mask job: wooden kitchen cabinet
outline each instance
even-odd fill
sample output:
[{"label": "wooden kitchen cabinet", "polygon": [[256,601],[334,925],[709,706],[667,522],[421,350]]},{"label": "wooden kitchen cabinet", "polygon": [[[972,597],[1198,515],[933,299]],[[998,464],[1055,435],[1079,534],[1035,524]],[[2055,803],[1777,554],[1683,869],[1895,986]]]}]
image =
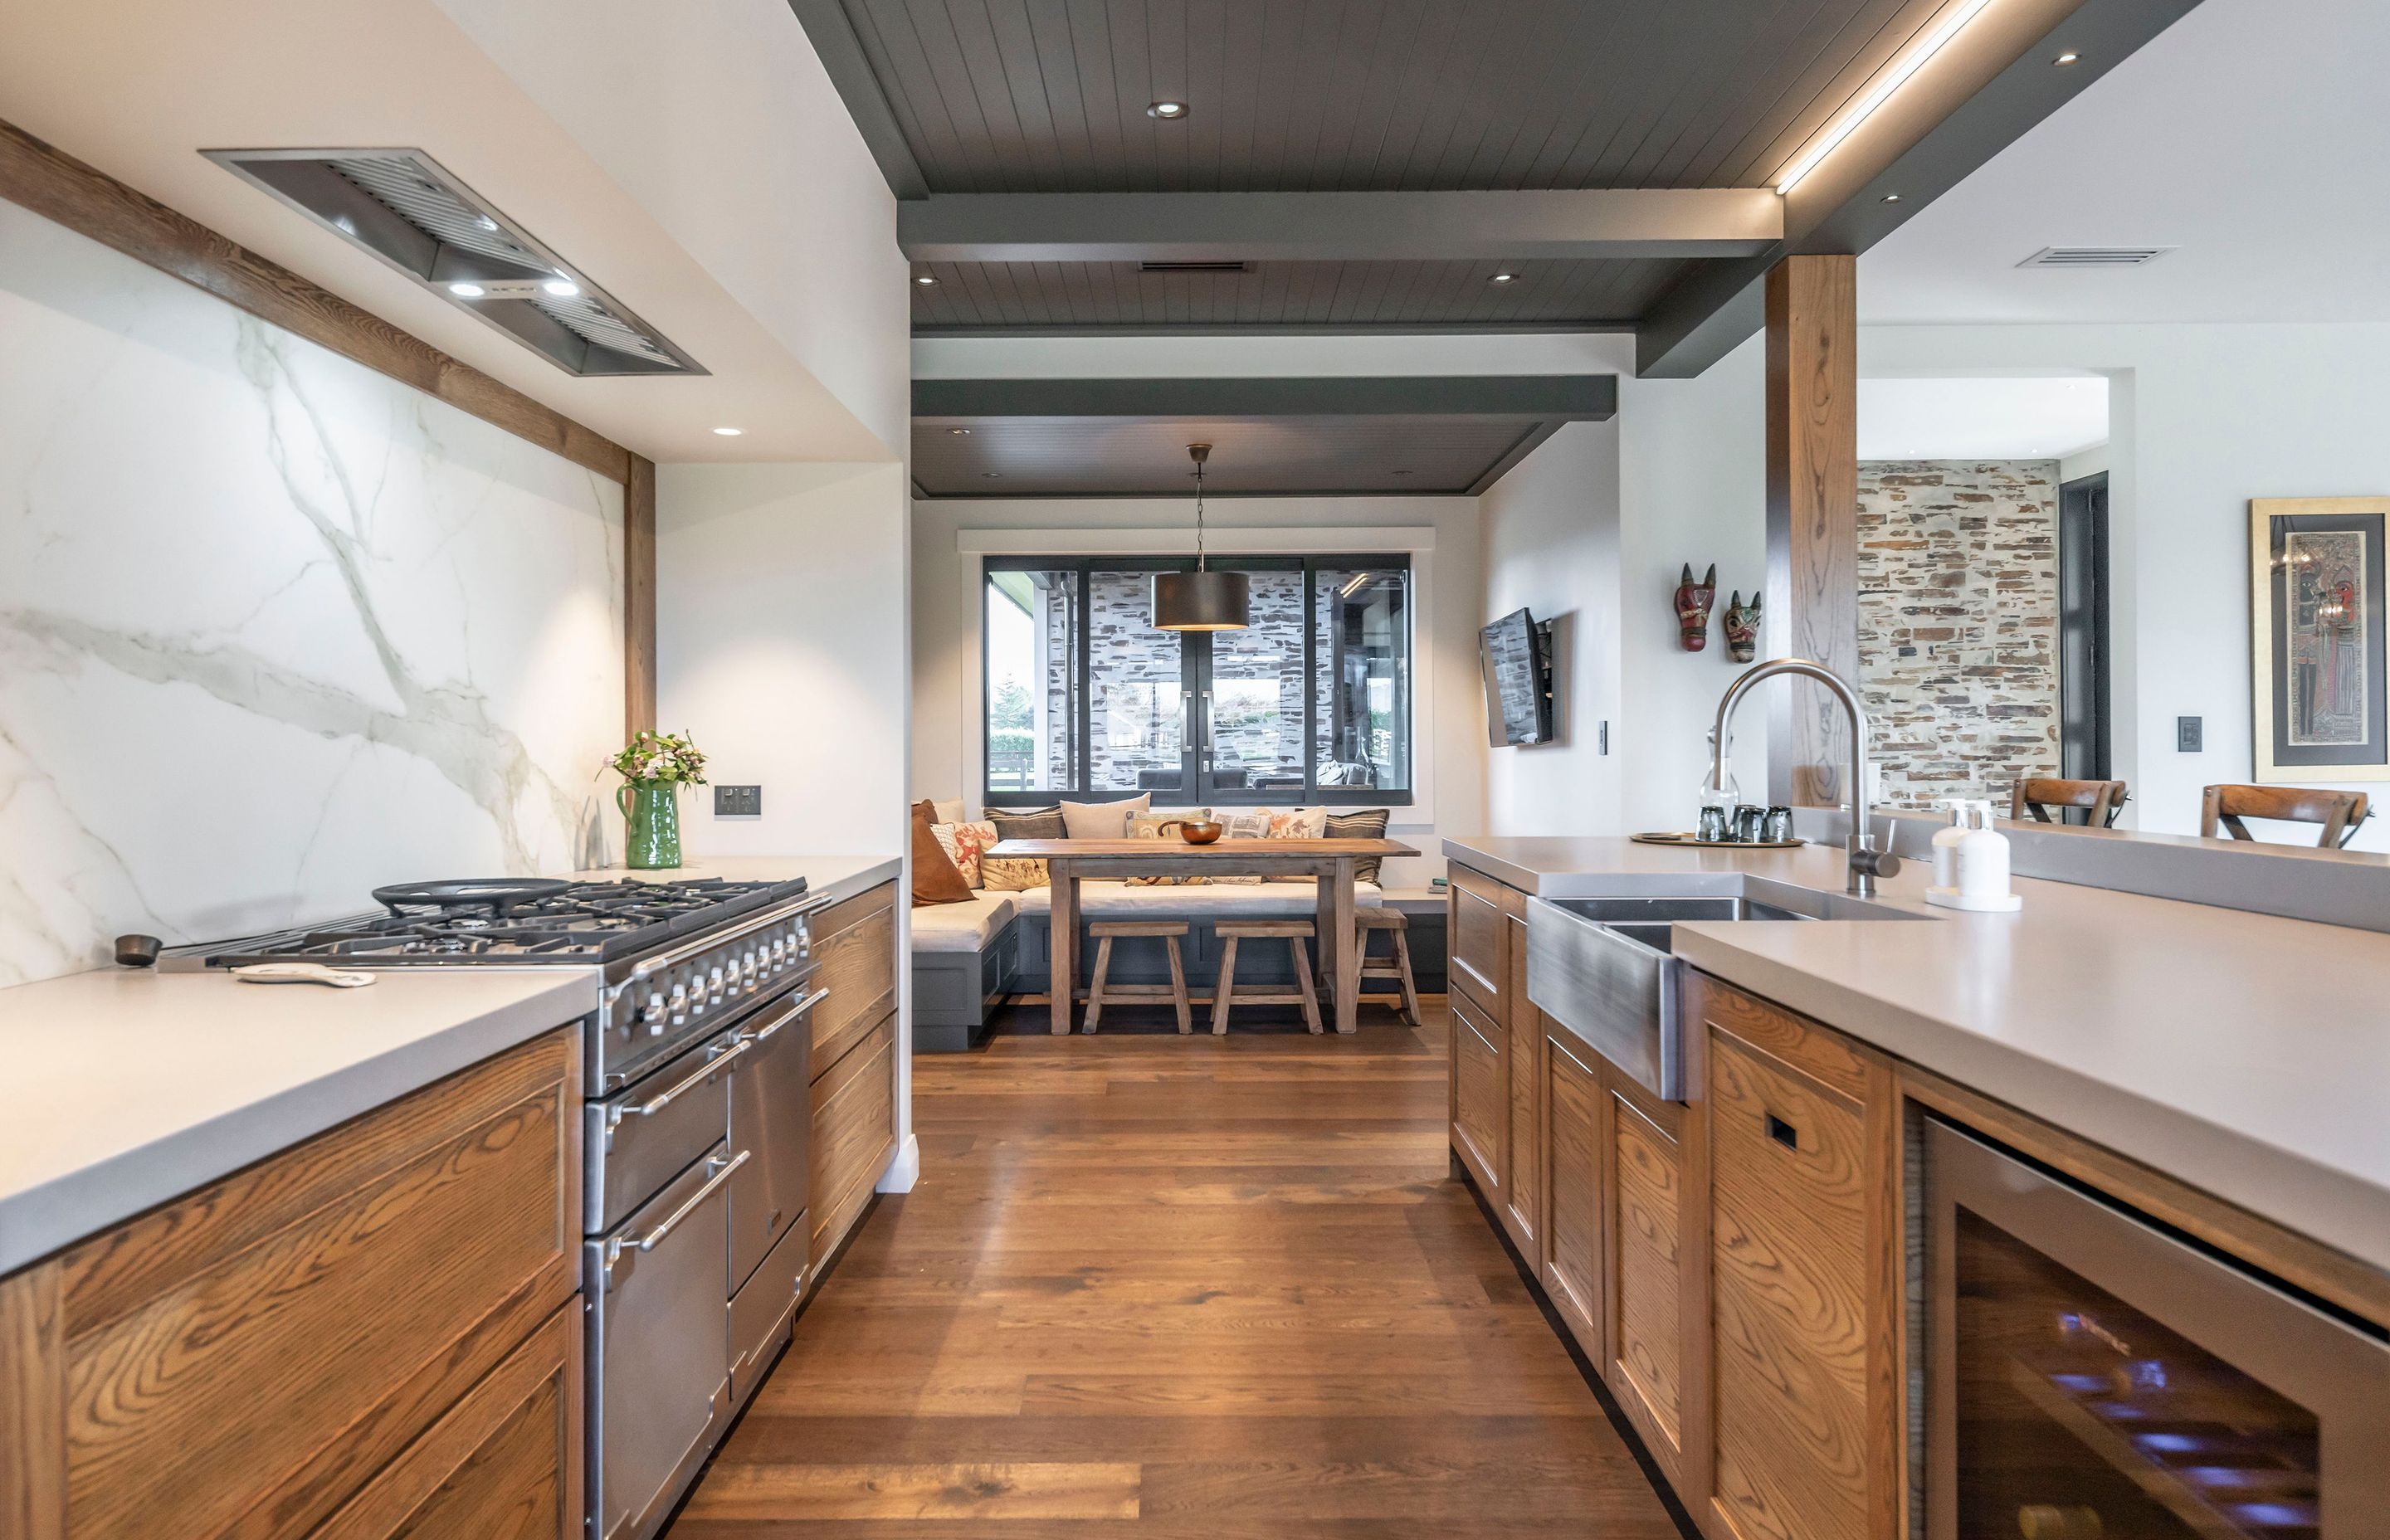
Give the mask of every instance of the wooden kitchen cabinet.
[{"label": "wooden kitchen cabinet", "polygon": [[1504,1046],[1508,1032],[1484,1016],[1462,996],[1451,996],[1451,1144],[1490,1203],[1499,1203],[1509,1161],[1509,1077]]},{"label": "wooden kitchen cabinet", "polygon": [[1540,1273],[1544,1263],[1547,1145],[1543,1128],[1546,1087],[1544,1016],[1528,1000],[1526,989],[1527,953],[1523,906],[1519,912],[1505,911],[1503,923],[1508,934],[1502,950],[1509,969],[1507,988],[1508,1072],[1510,1158],[1500,1212],[1513,1241],[1533,1274]]},{"label": "wooden kitchen cabinet", "polygon": [[1889,1540],[1906,1532],[1899,1360],[1907,1232],[1901,1186],[1899,1102],[1891,1060],[1811,1021],[1698,975],[1689,985],[1706,1061],[1702,1082],[1709,1182],[1709,1422],[1706,1527],[1720,1540]]},{"label": "wooden kitchen cabinet", "polygon": [[[186,1534],[278,1537],[312,1534],[384,1473],[391,1482],[371,1508],[337,1533],[534,1534],[579,1530],[578,1399],[563,1393],[579,1377],[580,1050],[577,1029],[565,1029],[498,1056],[84,1242],[0,1283],[0,1532],[34,1540]],[[557,1507],[529,1502],[513,1475],[546,1468]],[[440,1514],[433,1530],[405,1527],[424,1510]]]},{"label": "wooden kitchen cabinet", "polygon": [[1546,1211],[1546,1260],[1541,1273],[1547,1294],[1586,1354],[1598,1365],[1607,1361],[1601,1326],[1603,1315],[1603,1102],[1606,1096],[1600,1059],[1563,1028],[1546,1029],[1546,1174],[1548,1196]]},{"label": "wooden kitchen cabinet", "polygon": [[1682,1137],[1688,1119],[1685,1105],[1658,1101],[1625,1075],[1605,1065],[1607,1096],[1603,1107],[1602,1176],[1606,1353],[1603,1378],[1682,1496],[1688,1483],[1685,1453],[1687,1425],[1686,1256],[1703,1236],[1707,1196],[1690,1193]]},{"label": "wooden kitchen cabinet", "polygon": [[888,882],[823,911],[812,924],[817,968],[811,987],[830,992],[813,1013],[809,1222],[811,1228],[807,1290],[866,1210],[894,1148],[896,1135],[894,884]]},{"label": "wooden kitchen cabinet", "polygon": [[1505,1026],[1511,979],[1510,944],[1513,937],[1505,917],[1524,913],[1521,895],[1506,886],[1461,866],[1449,869],[1447,978],[1452,992],[1468,997],[1484,1013]]}]

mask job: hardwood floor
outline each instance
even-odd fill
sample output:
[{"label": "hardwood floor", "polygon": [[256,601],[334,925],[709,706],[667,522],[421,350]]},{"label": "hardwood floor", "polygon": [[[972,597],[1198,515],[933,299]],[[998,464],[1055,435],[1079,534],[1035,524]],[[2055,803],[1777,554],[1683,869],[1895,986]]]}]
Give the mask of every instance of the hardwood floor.
[{"label": "hardwood floor", "polygon": [[670,1540],[759,1540],[763,1537],[1052,1535],[1258,1540],[1590,1535],[1608,1540],[1676,1540],[1677,1531],[1463,1186],[1446,1174],[1445,1007],[1433,998],[1421,1030],[1366,1005],[1356,1037],[1310,1036],[1277,1007],[1226,1039],[1178,1036],[1166,1007],[1108,1013],[1101,1036],[1050,1037],[1043,1009],[1016,1010],[985,1051],[917,1059],[914,1103],[924,1173],[912,1195],[881,1200],[799,1321],[791,1346],[668,1531]]}]

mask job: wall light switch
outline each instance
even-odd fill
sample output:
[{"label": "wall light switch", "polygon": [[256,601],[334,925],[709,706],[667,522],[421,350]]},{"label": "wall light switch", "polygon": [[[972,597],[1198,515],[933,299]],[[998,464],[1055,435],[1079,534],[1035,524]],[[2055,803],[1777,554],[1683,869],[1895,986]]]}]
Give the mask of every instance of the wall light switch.
[{"label": "wall light switch", "polygon": [[2204,752],[2204,718],[2197,716],[2178,716],[2178,751],[2191,753]]},{"label": "wall light switch", "polygon": [[717,785],[714,789],[714,812],[717,816],[761,816],[761,785]]}]

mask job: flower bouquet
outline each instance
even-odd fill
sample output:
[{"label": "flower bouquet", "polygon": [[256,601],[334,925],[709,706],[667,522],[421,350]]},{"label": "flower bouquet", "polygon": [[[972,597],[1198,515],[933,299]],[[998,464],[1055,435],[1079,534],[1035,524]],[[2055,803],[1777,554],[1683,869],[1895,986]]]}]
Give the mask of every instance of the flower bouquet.
[{"label": "flower bouquet", "polygon": [[682,860],[676,794],[680,786],[704,784],[705,756],[687,734],[663,734],[643,729],[609,762],[627,783],[617,789],[617,802],[628,824],[625,864],[633,869],[664,869],[679,867]]}]

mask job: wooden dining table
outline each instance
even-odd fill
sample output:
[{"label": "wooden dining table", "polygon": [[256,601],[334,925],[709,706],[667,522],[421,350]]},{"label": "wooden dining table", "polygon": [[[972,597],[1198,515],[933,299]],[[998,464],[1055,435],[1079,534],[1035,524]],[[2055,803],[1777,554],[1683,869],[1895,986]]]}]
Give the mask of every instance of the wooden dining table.
[{"label": "wooden dining table", "polygon": [[1205,846],[1164,840],[1005,840],[984,853],[989,858],[1047,861],[1052,897],[1049,981],[1052,1033],[1065,1036],[1073,1031],[1081,882],[1089,878],[1257,876],[1316,878],[1320,976],[1330,987],[1338,1033],[1356,1032],[1360,948],[1356,929],[1356,867],[1362,858],[1416,856],[1417,849],[1390,839],[1222,839]]}]

